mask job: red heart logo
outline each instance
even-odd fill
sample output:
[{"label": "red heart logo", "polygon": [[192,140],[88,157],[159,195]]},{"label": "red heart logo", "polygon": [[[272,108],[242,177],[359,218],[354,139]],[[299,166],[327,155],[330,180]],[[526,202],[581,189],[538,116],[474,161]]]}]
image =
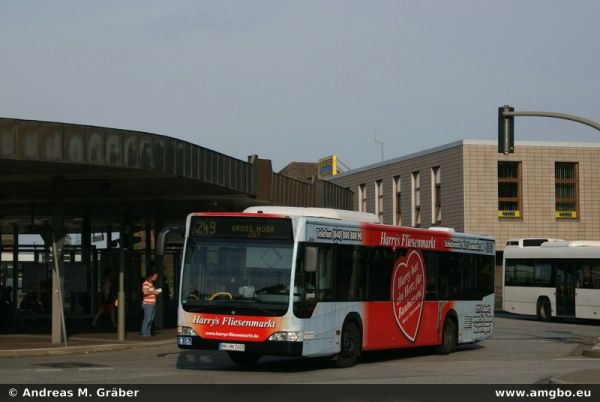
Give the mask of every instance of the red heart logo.
[{"label": "red heart logo", "polygon": [[423,256],[419,250],[410,250],[405,257],[400,257],[396,262],[393,273],[391,286],[394,316],[399,327],[403,333],[410,341],[414,343],[419,329],[424,301],[426,277],[425,276],[425,268]]}]

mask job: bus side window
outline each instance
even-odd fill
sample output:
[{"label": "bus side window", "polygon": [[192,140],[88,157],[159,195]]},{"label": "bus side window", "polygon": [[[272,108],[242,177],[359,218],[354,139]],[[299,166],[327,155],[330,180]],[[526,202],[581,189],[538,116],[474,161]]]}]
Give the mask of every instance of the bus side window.
[{"label": "bus side window", "polygon": [[425,300],[438,300],[437,279],[438,269],[438,256],[437,252],[433,251],[424,251],[423,254],[425,262],[426,270],[426,291]]},{"label": "bus side window", "polygon": [[515,272],[515,268],[513,260],[506,259],[505,264],[505,285],[506,285],[510,286],[514,284]]},{"label": "bus side window", "polygon": [[600,260],[595,260],[591,268],[591,282],[592,288],[596,289],[600,289]]},{"label": "bus side window", "polygon": [[579,281],[579,287],[583,288],[592,289],[598,289],[598,282],[600,275],[600,268],[597,260],[595,261],[590,261],[590,264],[583,265],[581,272],[581,277]]},{"label": "bus side window", "polygon": [[366,254],[361,246],[337,246],[335,258],[335,301],[352,301],[361,300],[364,295],[364,287],[365,281],[364,277],[365,255]]},{"label": "bus side window", "polygon": [[316,279],[316,289],[318,301],[331,301],[333,298],[333,246],[320,246],[318,254],[318,263]]},{"label": "bus side window", "polygon": [[349,300],[365,300],[366,294],[366,275],[365,271],[367,263],[366,259],[368,254],[364,246],[355,246],[353,253],[352,273],[351,276],[350,285]]},{"label": "bus side window", "polygon": [[398,249],[394,252],[391,248],[368,248],[367,283],[367,300],[372,301],[390,301],[390,291],[391,277],[396,259],[400,256],[404,254],[405,250]]},{"label": "bus side window", "polygon": [[447,252],[444,252],[439,254],[439,262],[438,267],[439,267],[437,288],[438,290],[438,300],[448,300],[453,298],[458,290],[458,289],[454,282],[456,281],[457,270],[456,261],[452,254]]}]

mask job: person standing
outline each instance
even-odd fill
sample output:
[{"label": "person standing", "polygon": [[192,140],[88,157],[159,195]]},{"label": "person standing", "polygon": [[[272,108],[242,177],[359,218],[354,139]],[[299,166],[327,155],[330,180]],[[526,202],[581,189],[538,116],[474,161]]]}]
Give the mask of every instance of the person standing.
[{"label": "person standing", "polygon": [[157,289],[153,286],[158,276],[156,272],[151,272],[146,276],[146,280],[143,282],[142,287],[143,300],[142,304],[144,315],[141,330],[141,336],[146,337],[152,336],[151,332],[152,326],[154,320],[156,304],[156,298],[162,291],[162,289]]}]

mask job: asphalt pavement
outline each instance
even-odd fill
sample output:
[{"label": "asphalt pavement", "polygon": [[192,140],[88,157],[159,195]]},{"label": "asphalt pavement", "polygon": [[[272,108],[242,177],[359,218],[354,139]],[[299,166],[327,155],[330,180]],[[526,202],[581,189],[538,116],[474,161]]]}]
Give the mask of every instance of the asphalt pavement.
[{"label": "asphalt pavement", "polygon": [[[40,332],[38,327],[37,333],[8,333],[0,334],[0,365],[3,359],[25,357],[83,354],[107,352],[141,348],[151,348],[176,342],[176,329],[172,328],[157,330],[152,337],[142,337],[138,329],[130,328],[126,333],[125,341],[119,341],[116,330],[107,328],[102,329],[90,328],[74,330],[72,335],[68,337],[67,344],[53,344],[50,334]],[[574,372],[550,379],[550,383],[561,384],[600,384],[600,369],[588,369]],[[597,337],[596,344],[583,351],[583,356],[600,358],[600,337]]]}]

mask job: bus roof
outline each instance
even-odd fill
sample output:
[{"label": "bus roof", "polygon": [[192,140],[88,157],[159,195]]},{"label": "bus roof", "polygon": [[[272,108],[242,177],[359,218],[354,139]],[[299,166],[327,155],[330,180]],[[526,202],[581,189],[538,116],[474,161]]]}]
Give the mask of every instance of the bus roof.
[{"label": "bus roof", "polygon": [[507,246],[530,247],[535,247],[539,246],[544,243],[549,242],[563,242],[566,240],[560,239],[547,238],[539,237],[533,238],[521,238],[509,239],[506,244]]},{"label": "bus roof", "polygon": [[541,244],[541,247],[600,247],[600,241],[579,240],[577,241],[562,241],[546,242]]},{"label": "bus roof", "polygon": [[513,245],[505,247],[504,252],[504,258],[539,258],[541,259],[548,258],[552,259],[557,258],[569,259],[567,258],[600,258],[600,241],[564,241],[557,240],[545,242],[538,246],[525,247]]},{"label": "bus roof", "polygon": [[281,215],[288,216],[297,216],[323,218],[369,223],[379,223],[379,219],[376,215],[371,213],[342,210],[323,208],[288,207],[286,206],[255,206],[247,208],[242,212],[247,213],[260,213]]}]

